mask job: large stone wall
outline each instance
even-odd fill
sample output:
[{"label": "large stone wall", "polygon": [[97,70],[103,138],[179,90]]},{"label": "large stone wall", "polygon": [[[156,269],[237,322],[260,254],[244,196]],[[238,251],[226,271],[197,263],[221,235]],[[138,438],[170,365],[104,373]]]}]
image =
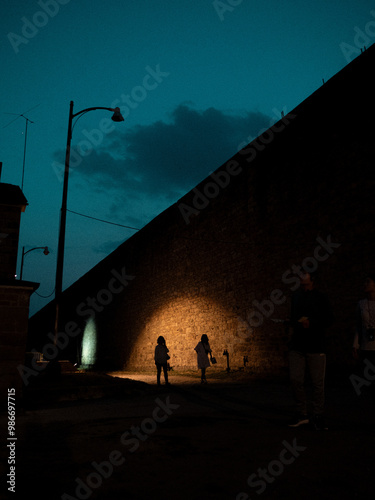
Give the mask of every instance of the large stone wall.
[{"label": "large stone wall", "polygon": [[[250,367],[257,372],[276,373],[287,366],[287,345],[290,334],[283,323],[272,321],[288,318],[290,295],[297,286],[300,269],[318,271],[318,286],[326,292],[332,304],[336,320],[327,335],[328,363],[348,363],[354,328],[354,312],[356,303],[362,295],[362,282],[375,254],[372,218],[374,211],[374,106],[372,76],[374,51],[369,49],[263,135],[241,151],[189,193],[130,239],[64,293],[63,316],[65,323],[73,322],[82,334],[72,337],[64,355],[74,356],[88,320],[97,333],[97,365],[107,369],[148,369],[153,367],[153,353],[157,337],[163,335],[171,352],[170,364],[175,369],[196,369],[195,346],[203,333],[207,334],[218,361],[217,370],[226,369],[225,349],[229,351],[231,368],[242,366],[244,356],[248,357]],[[41,350],[46,341],[46,325],[52,325],[53,305],[31,318],[31,346]]]}]

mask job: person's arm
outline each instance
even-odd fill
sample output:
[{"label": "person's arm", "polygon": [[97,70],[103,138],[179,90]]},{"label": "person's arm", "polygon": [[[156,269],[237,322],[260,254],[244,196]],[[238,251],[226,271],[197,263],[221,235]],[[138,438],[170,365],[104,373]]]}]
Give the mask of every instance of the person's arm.
[{"label": "person's arm", "polygon": [[356,309],[355,317],[356,321],[356,330],[353,342],[353,356],[355,359],[359,359],[360,339],[362,331],[362,317],[361,310],[359,302]]},{"label": "person's arm", "polygon": [[298,300],[298,292],[295,292],[291,297],[290,317],[290,324],[294,330],[299,325],[298,321],[300,318],[296,316],[298,316],[297,306]]},{"label": "person's arm", "polygon": [[329,300],[327,296],[323,294],[322,297],[323,297],[324,311],[325,311],[324,318],[324,327],[329,327],[333,325],[334,319],[333,311]]},{"label": "person's arm", "polygon": [[358,334],[356,331],[354,338],[352,350],[352,352],[354,359],[358,359],[359,357],[359,345],[358,338]]},{"label": "person's arm", "polygon": [[317,292],[314,298],[314,302],[312,310],[313,311],[309,318],[309,326],[313,328],[324,329],[332,325],[333,321],[333,314],[331,306],[327,296],[321,292]]},{"label": "person's arm", "polygon": [[202,351],[203,347],[203,346],[202,342],[198,342],[198,344],[194,347],[194,351],[198,352],[196,353],[198,354]]}]

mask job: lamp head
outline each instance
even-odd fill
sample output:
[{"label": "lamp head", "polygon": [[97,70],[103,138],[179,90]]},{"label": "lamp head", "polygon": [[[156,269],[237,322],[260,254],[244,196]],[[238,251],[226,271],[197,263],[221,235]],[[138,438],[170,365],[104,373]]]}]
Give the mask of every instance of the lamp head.
[{"label": "lamp head", "polygon": [[117,122],[125,121],[124,120],[124,118],[121,113],[119,107],[117,107],[113,109],[114,113],[112,117],[111,116],[112,121]]},{"label": "lamp head", "polygon": [[42,252],[46,255],[48,255],[49,254],[49,250],[47,246],[43,249],[45,250]]}]

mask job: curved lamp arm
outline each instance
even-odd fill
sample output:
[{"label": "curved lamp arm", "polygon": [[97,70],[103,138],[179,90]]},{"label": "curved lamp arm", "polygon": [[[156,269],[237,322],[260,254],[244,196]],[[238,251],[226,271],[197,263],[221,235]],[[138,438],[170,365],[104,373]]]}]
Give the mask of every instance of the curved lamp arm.
[{"label": "curved lamp arm", "polygon": [[26,254],[30,252],[39,249],[43,249],[44,251],[42,252],[46,255],[48,255],[50,253],[48,248],[47,246],[41,247],[35,247],[30,249],[25,252],[24,249],[25,247],[23,246],[22,250],[22,254],[20,272],[20,280],[22,280],[23,273],[24,257]]},{"label": "curved lamp arm", "polygon": [[73,114],[72,113],[72,118],[74,118],[77,116],[90,111],[97,110],[101,109],[110,111],[114,113],[114,114],[111,119],[114,121],[120,122],[125,120],[121,114],[120,109],[119,107],[114,108],[102,107],[90,107]]}]

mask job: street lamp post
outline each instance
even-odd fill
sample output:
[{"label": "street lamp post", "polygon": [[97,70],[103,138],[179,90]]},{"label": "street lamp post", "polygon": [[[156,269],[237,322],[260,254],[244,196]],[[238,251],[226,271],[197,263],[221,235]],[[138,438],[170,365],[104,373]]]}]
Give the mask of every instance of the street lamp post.
[{"label": "street lamp post", "polygon": [[25,248],[23,245],[22,250],[21,264],[20,271],[20,280],[22,280],[23,273],[24,257],[27,254],[32,251],[39,249],[43,249],[44,251],[43,250],[44,255],[48,255],[49,254],[49,250],[47,246],[41,247],[35,247],[30,249],[25,252]]},{"label": "street lamp post", "polygon": [[64,255],[66,220],[67,204],[68,184],[72,130],[73,119],[87,112],[101,109],[113,112],[112,120],[116,122],[124,121],[119,108],[95,107],[87,108],[76,113],[73,113],[73,100],[70,104],[68,128],[64,175],[62,201],[60,216],[60,222],[58,247],[55,286],[55,301],[56,305],[55,316],[55,342],[56,344],[59,321],[59,309],[62,291],[62,290]]}]

